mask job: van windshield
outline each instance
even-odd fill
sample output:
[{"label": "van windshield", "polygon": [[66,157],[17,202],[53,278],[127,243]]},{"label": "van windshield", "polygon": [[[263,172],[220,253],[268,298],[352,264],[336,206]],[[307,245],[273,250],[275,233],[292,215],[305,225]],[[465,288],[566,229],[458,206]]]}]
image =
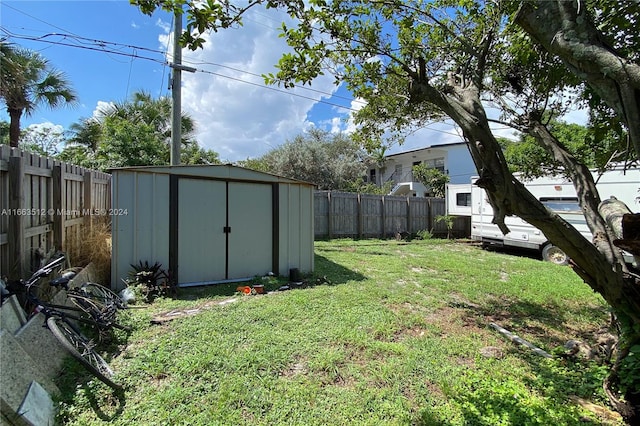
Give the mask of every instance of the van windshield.
[{"label": "van windshield", "polygon": [[582,211],[578,203],[578,199],[573,197],[571,198],[567,197],[565,198],[561,197],[555,198],[549,197],[544,198],[539,199],[546,207],[555,212],[562,213],[581,213]]}]

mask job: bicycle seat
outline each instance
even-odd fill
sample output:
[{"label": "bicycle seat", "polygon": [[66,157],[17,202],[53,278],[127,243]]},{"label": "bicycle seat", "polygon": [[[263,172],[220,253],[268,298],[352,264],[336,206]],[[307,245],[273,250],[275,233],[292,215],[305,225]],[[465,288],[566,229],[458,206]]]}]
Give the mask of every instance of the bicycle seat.
[{"label": "bicycle seat", "polygon": [[68,280],[72,280],[77,274],[77,272],[76,271],[72,269],[67,269],[69,270],[66,270],[61,273],[61,277],[67,278]]},{"label": "bicycle seat", "polygon": [[68,287],[68,283],[71,279],[68,277],[63,276],[49,281],[49,285],[54,286],[52,287],[57,287],[61,286],[66,289]]}]

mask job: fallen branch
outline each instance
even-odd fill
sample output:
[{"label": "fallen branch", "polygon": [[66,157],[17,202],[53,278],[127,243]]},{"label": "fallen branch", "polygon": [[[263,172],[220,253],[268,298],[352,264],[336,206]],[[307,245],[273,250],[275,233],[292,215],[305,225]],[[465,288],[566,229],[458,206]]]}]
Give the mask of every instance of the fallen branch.
[{"label": "fallen branch", "polygon": [[545,351],[537,347],[498,325],[494,323],[490,323],[490,326],[495,329],[500,333],[505,336],[511,341],[527,347],[537,354],[547,358],[553,358],[553,356]]},{"label": "fallen branch", "polygon": [[188,309],[176,310],[171,311],[160,314],[151,319],[151,324],[161,324],[165,322],[180,318],[191,316],[198,314],[204,310],[210,308],[214,306],[220,306],[236,302],[239,299],[235,298],[220,301],[208,302],[201,306],[197,308]]}]

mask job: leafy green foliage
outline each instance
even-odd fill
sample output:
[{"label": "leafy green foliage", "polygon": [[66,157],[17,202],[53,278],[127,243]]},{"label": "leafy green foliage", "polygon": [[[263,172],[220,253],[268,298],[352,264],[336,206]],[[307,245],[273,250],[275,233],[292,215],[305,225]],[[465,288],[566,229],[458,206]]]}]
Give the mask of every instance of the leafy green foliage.
[{"label": "leafy green foliage", "polygon": [[425,164],[421,164],[413,166],[412,171],[414,178],[430,189],[431,194],[435,197],[444,198],[446,185],[450,180],[448,175],[435,168],[429,167]]},{"label": "leafy green foliage", "polygon": [[242,166],[256,170],[275,174],[316,184],[318,189],[329,190],[338,190],[358,192],[371,188],[366,186],[363,181],[363,177],[367,175],[368,166],[372,163],[367,153],[345,134],[333,134],[317,129],[312,129],[306,134],[300,135],[278,147],[273,149],[260,158],[238,163]]},{"label": "leafy green foliage", "polygon": [[0,144],[10,145],[9,144],[9,122],[4,121],[0,121]]},{"label": "leafy green foliage", "polygon": [[[575,124],[558,121],[554,121],[547,126],[561,144],[582,163],[591,168],[603,170],[608,166],[611,161],[617,158],[616,154],[626,151],[625,147],[626,142],[616,137],[610,132],[604,136],[598,129]],[[521,135],[518,142],[503,140],[505,156],[513,172],[518,172],[527,178],[533,178],[555,173],[562,169],[562,165],[553,159],[549,152],[539,145],[535,139],[528,135]]]},{"label": "leafy green foliage", "polygon": [[[135,92],[129,100],[103,109],[97,118],[85,119],[71,126],[71,135],[64,150],[59,155],[60,159],[82,166],[102,170],[118,167],[146,165],[169,165],[170,157],[171,123],[171,100],[166,97],[155,99],[145,92]],[[182,129],[181,164],[216,164],[220,162],[217,153],[201,148],[193,137],[195,126],[189,115],[182,114]]]},{"label": "leafy green foliage", "polygon": [[39,154],[45,156],[55,156],[59,151],[59,147],[64,143],[64,136],[60,126],[60,128],[43,125],[33,125],[28,127],[22,132],[20,145],[21,149]]},{"label": "leafy green foliage", "polygon": [[171,296],[175,295],[175,283],[171,281],[167,272],[163,269],[161,264],[157,262],[151,265],[148,261],[139,261],[139,263],[131,265],[132,268],[126,281],[127,286],[132,287],[134,291],[140,293],[146,302],[152,302],[156,297]]},{"label": "leafy green foliage", "polygon": [[455,216],[449,215],[439,215],[435,217],[435,221],[436,223],[443,222],[447,228],[447,238],[448,240],[451,236],[451,232],[453,228],[455,219]]}]

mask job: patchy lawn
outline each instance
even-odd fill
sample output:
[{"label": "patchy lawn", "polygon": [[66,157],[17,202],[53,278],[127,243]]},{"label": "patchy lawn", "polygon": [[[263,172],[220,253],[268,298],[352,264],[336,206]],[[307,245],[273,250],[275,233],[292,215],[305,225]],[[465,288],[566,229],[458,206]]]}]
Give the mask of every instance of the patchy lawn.
[{"label": "patchy lawn", "polygon": [[[84,376],[83,370],[71,364],[59,381],[62,389],[59,422],[72,425],[109,424],[270,425],[408,424],[423,425],[538,425],[618,424],[618,417],[609,411],[600,385],[606,370],[595,363],[567,358],[546,359],[510,342],[488,325],[494,322],[550,353],[561,353],[567,340],[579,340],[593,344],[605,333],[610,318],[605,304],[570,269],[527,258],[484,251],[474,245],[438,240],[415,241],[341,240],[316,243],[316,272],[308,287],[256,296],[236,296],[232,286],[181,291],[179,300],[162,299],[147,308],[132,310],[127,320],[135,329],[129,336],[118,336],[122,351],[110,361],[126,388],[122,395],[114,395],[109,388],[87,376],[77,385],[78,375]],[[160,313],[176,309],[190,309],[203,308],[195,314],[154,325],[149,321]],[[217,304],[234,296],[236,303]],[[283,284],[272,282],[271,289]]]}]

